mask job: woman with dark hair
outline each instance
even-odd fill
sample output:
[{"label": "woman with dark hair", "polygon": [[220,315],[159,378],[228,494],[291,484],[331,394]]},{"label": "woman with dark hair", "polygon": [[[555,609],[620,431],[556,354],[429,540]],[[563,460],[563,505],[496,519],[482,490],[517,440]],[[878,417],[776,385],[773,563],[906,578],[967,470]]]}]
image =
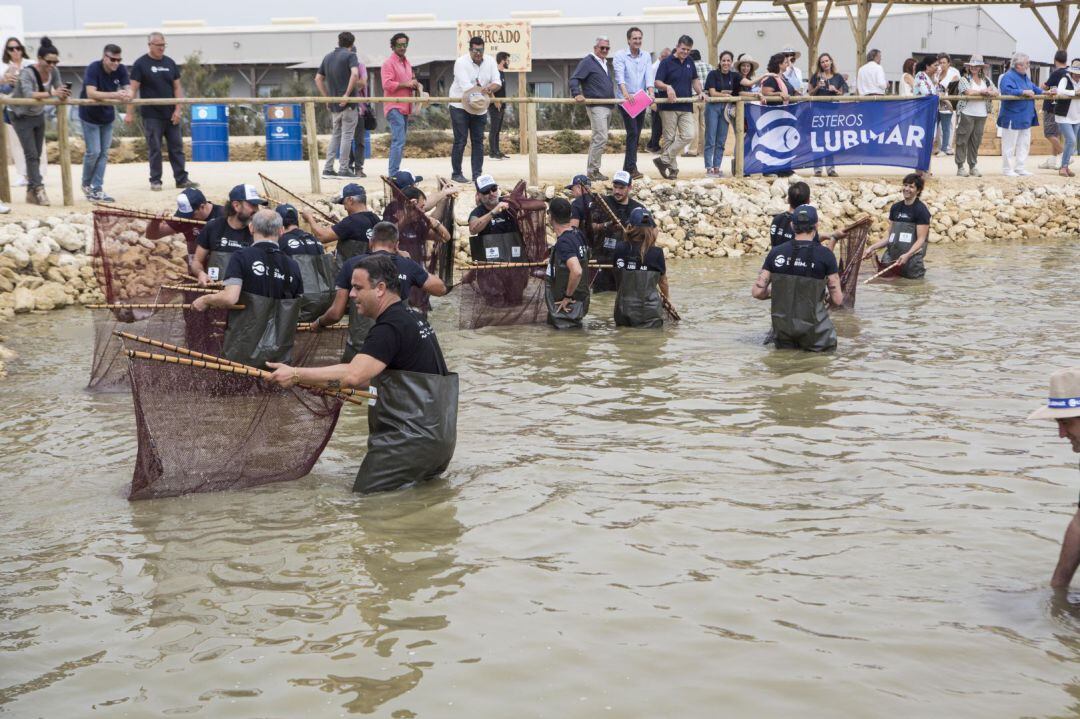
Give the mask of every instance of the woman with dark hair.
[{"label": "woman with dark hair", "polygon": [[932,95],[937,95],[939,91],[938,78],[938,73],[939,65],[936,57],[932,55],[928,55],[917,62],[914,81],[913,95],[917,97]]},{"label": "woman with dark hair", "polygon": [[[822,53],[817,60],[814,73],[809,80],[810,95],[815,96],[833,97],[848,94],[849,90],[846,80],[838,71],[830,54]],[[837,177],[834,165],[823,159],[815,160],[814,175],[820,177],[823,167],[827,170],[827,174],[831,177]]]},{"label": "woman with dark hair", "polygon": [[[705,136],[704,155],[706,174],[711,177],[723,177],[721,165],[729,127],[729,121],[725,111],[732,103],[707,103],[705,110],[706,131]],[[739,73],[732,70],[733,54],[725,49],[720,55],[718,68],[709,72],[705,82],[705,90],[709,97],[729,97],[738,94],[742,88],[742,79]]]},{"label": "woman with dark hair", "polygon": [[663,326],[663,308],[662,297],[668,296],[669,289],[666,273],[666,264],[663,249],[655,245],[659,233],[651,214],[643,206],[632,210],[629,216],[626,239],[618,242],[613,252],[613,262],[617,275],[618,290],[614,306],[614,318],[617,326],[656,328]]},{"label": "woman with dark hair", "polygon": [[[12,121],[24,153],[27,175],[27,200],[28,204],[49,205],[39,167],[39,162],[44,147],[45,127],[44,105],[20,105],[11,107]],[[71,93],[60,81],[58,50],[47,37],[42,37],[37,53],[37,63],[22,68],[12,97],[23,98],[44,99],[54,97],[65,101]]]},{"label": "woman with dark hair", "polygon": [[902,76],[899,85],[898,95],[902,97],[909,97],[914,95],[914,86],[915,82],[914,77],[916,62],[914,58],[909,58],[904,61],[902,68]]},{"label": "woman with dark hair", "polygon": [[[0,68],[0,95],[10,97],[18,80],[18,76],[27,57],[26,49],[17,37],[9,37],[5,43]],[[17,174],[12,186],[23,186],[27,185],[25,159],[12,125],[9,111],[5,109],[3,116],[9,157],[14,158]],[[42,162],[41,173],[45,175],[45,163]]]},{"label": "woman with dark hair", "polygon": [[788,103],[790,96],[796,94],[795,88],[783,75],[790,65],[789,57],[783,53],[778,53],[771,56],[767,65],[767,75],[761,83],[761,93],[762,97],[779,96],[783,98],[784,104]]},{"label": "woman with dark hair", "polygon": [[757,87],[764,76],[754,77],[761,64],[756,61],[747,53],[741,53],[734,64],[740,77],[741,92],[754,93],[758,91],[759,87]]}]

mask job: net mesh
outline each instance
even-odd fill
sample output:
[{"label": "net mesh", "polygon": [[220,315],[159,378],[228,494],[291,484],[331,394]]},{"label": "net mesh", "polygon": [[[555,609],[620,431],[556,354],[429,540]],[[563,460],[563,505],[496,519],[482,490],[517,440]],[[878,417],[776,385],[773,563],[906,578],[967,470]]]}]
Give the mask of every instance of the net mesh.
[{"label": "net mesh", "polygon": [[299,226],[306,232],[311,233],[312,229],[303,216],[304,211],[310,210],[320,219],[329,224],[334,224],[340,219],[334,211],[333,205],[321,199],[310,202],[305,200],[297,194],[268,177],[260,173],[259,175],[263,186],[264,196],[269,202],[271,208],[275,207],[280,204],[290,204],[297,208],[299,219]]},{"label": "net mesh", "polygon": [[[441,276],[446,272],[452,273],[453,262],[452,241],[448,243],[451,247],[449,253],[428,216],[405,196],[388,178],[383,177],[384,190],[389,206],[395,207],[394,218],[398,229],[399,239],[399,249],[406,251],[413,260],[422,266],[429,272]],[[420,288],[413,288],[408,299],[413,308],[426,316],[431,309],[430,296]],[[438,216],[434,218],[436,222],[443,223],[447,222],[445,205],[441,210],[437,207]],[[448,199],[449,211],[453,211],[453,201]],[[451,229],[453,227],[452,213],[449,219]]]},{"label": "net mesh", "polygon": [[92,259],[95,275],[102,293],[108,302],[148,302],[154,300],[161,285],[189,281],[188,256],[188,236],[194,237],[202,225],[175,218],[159,225],[165,231],[178,228],[185,230],[157,239],[148,239],[147,228],[151,221],[145,214],[125,210],[95,209],[93,213],[93,225],[94,237]]},{"label": "net mesh", "polygon": [[872,219],[868,216],[863,216],[844,229],[845,236],[838,241],[837,252],[837,257],[839,265],[841,285],[844,297],[843,306],[848,309],[854,308],[862,260],[867,243],[869,231],[872,225]]},{"label": "net mesh", "polygon": [[523,257],[520,263],[492,264],[469,270],[463,275],[459,289],[460,299],[459,327],[463,329],[476,329],[487,326],[535,324],[545,322],[547,312],[544,302],[545,271],[548,254],[545,219],[546,204],[541,200],[528,198],[525,193],[525,183],[521,180],[508,197],[500,198],[507,202],[516,221],[523,240]]}]

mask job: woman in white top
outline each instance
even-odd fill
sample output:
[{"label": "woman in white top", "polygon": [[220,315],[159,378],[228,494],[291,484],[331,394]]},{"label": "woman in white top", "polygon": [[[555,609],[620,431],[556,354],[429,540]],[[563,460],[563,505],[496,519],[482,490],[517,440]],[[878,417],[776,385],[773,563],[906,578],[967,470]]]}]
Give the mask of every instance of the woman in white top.
[{"label": "woman in white top", "polygon": [[964,73],[959,80],[958,93],[967,97],[972,97],[977,99],[959,101],[957,106],[958,120],[955,148],[955,159],[958,169],[958,176],[965,177],[969,175],[980,177],[981,173],[977,167],[978,153],[986,120],[991,109],[991,97],[998,95],[998,91],[985,76],[986,65],[980,55],[973,55],[964,65]]},{"label": "woman in white top", "polygon": [[1058,99],[1053,106],[1055,115],[1064,141],[1064,145],[1059,174],[1066,177],[1072,177],[1076,174],[1069,169],[1071,158],[1076,149],[1080,122],[1080,99],[1076,99],[1077,87],[1080,87],[1080,59],[1074,58],[1069,66],[1067,74],[1062,78],[1057,88],[1057,97],[1067,99]]},{"label": "woman in white top", "polygon": [[902,97],[909,97],[914,96],[915,77],[914,77],[916,62],[914,58],[909,58],[903,62],[902,73],[898,88],[898,95]]},{"label": "woman in white top", "polygon": [[[0,95],[11,96],[27,56],[25,47],[17,37],[9,37],[5,43],[0,66]],[[5,133],[8,146],[8,154],[14,161],[17,173],[17,177],[13,180],[13,186],[23,186],[27,185],[25,159],[21,146],[10,120],[9,113],[5,110],[4,117]],[[44,155],[41,159],[40,172],[44,178],[46,170],[46,163]]]}]

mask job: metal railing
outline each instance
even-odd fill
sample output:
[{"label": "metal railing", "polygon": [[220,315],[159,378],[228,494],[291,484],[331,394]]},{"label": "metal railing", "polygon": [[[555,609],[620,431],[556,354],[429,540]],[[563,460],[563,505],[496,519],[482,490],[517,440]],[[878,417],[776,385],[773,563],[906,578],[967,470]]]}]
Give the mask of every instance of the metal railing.
[{"label": "metal railing", "polygon": [[[63,101],[53,98],[40,100],[20,98],[0,98],[0,113],[5,107],[33,105],[79,106],[224,105],[257,105],[301,104],[304,108],[304,140],[308,154],[311,193],[321,193],[318,141],[315,109],[317,104],[341,104],[342,97],[302,97],[236,98],[231,97],[135,99],[129,102],[74,99]],[[537,125],[537,106],[541,104],[598,105],[620,105],[621,99],[588,99],[583,102],[570,98],[506,97],[497,99],[500,103],[525,105],[525,111],[521,113],[522,135],[527,138],[529,185],[537,185],[539,180]],[[739,107],[735,114],[734,176],[744,176],[745,113],[740,110],[743,104],[783,104],[782,99],[776,96],[765,98],[755,94],[744,94],[740,96],[699,98],[657,98],[656,104],[691,104],[736,103]],[[68,113],[60,110],[57,114],[59,155],[64,206],[74,206],[74,200],[71,176],[71,162]],[[910,97],[873,95],[869,96],[846,95],[842,96],[792,96],[790,102],[892,102],[914,99]],[[373,104],[409,102],[414,105],[440,104],[460,102],[460,98],[439,97],[411,98],[389,97],[365,97],[357,100]],[[0,142],[0,201],[11,202],[7,142]],[[937,96],[939,100],[980,102],[987,101],[1047,99],[1043,97],[1003,96]]]}]

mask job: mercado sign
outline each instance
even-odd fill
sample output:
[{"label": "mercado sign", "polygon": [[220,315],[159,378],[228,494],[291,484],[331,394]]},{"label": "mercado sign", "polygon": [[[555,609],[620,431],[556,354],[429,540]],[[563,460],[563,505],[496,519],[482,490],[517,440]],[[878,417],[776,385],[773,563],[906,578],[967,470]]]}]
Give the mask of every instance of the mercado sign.
[{"label": "mercado sign", "polygon": [[483,38],[485,42],[485,54],[493,57],[499,52],[508,52],[510,56],[508,72],[531,72],[531,22],[508,20],[504,21],[459,21],[457,29],[457,52],[459,57],[467,53],[469,38],[476,36]]}]

